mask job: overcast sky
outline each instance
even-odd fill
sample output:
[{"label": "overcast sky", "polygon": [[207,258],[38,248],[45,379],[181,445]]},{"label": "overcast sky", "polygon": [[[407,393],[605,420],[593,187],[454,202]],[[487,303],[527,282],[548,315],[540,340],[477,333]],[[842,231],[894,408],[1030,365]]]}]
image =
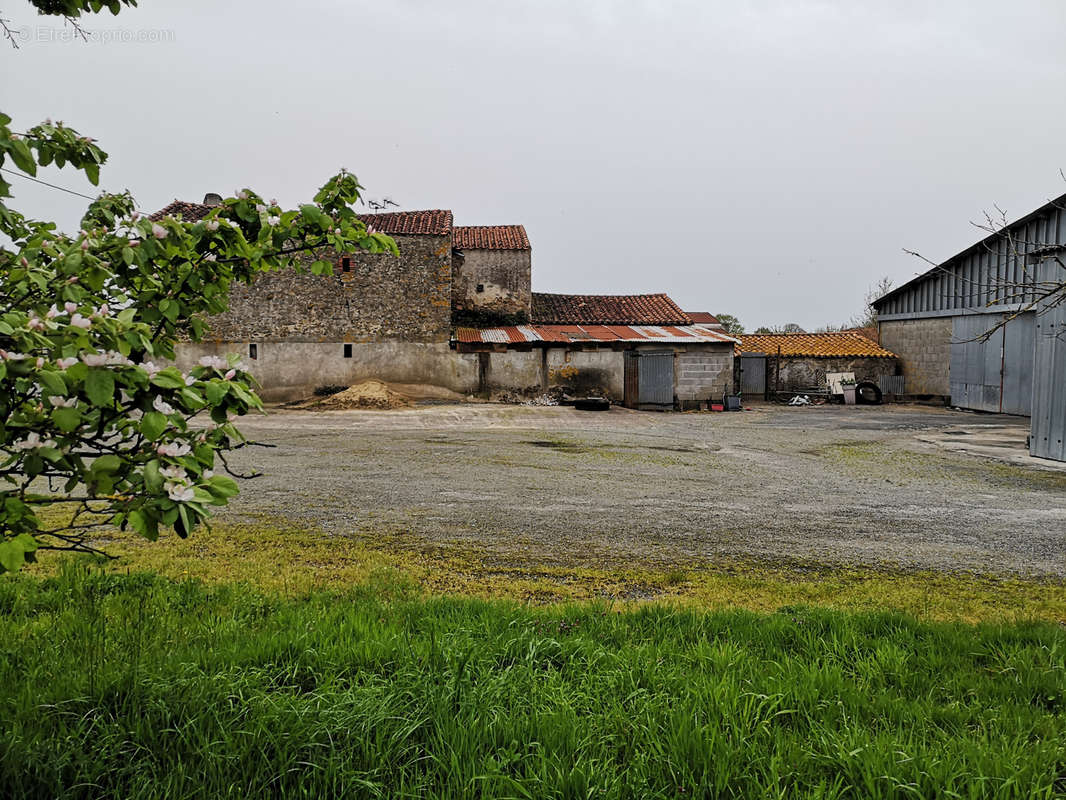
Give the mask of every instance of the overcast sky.
[{"label": "overcast sky", "polygon": [[[970,223],[996,204],[1016,217],[1063,193],[1066,51],[1061,45],[1066,6],[1061,0],[941,0],[937,3],[870,0],[764,0],[760,2],[402,0],[298,3],[143,0],[140,8],[85,20],[98,41],[67,42],[60,21],[37,17],[28,4],[12,0],[3,11],[23,39],[21,49],[0,46],[1,106],[19,128],[52,116],[98,139],[111,156],[100,183],[109,190],[131,189],[144,210],[249,186],[288,205],[304,201],[341,165],[357,173],[370,198],[393,197],[403,209],[450,208],[457,224],[524,223],[533,246],[533,290],[584,293],[667,292],[686,309],[734,313],[747,327],[795,321],[806,327],[842,322],[860,310],[865,290],[885,274],[899,284],[923,269],[902,247],[942,260],[980,238]],[[73,228],[86,201],[14,179],[19,206]],[[51,171],[41,177],[91,193],[74,174]],[[132,35],[163,42],[104,41]]]}]

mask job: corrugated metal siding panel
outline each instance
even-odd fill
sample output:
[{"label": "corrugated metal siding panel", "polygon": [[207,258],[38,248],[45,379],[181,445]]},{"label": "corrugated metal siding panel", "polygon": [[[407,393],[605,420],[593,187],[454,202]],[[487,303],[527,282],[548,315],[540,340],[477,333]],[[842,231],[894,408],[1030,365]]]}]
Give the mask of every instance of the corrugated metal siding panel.
[{"label": "corrugated metal siding panel", "polygon": [[660,406],[673,406],[674,386],[674,353],[640,353],[639,368],[639,403],[642,407],[647,405]]},{"label": "corrugated metal siding panel", "polygon": [[[1034,376],[1032,422],[1030,442],[1030,452],[1033,456],[1066,462],[1066,306],[1061,305],[1037,316],[1035,322]],[[1040,267],[1039,281],[1053,281],[1058,266],[1053,262],[1044,262]]]}]

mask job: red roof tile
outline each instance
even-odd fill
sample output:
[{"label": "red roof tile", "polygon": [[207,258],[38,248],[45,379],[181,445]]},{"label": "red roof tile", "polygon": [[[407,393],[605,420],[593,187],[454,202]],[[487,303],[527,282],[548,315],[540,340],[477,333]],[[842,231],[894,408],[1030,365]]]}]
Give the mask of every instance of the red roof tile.
[{"label": "red roof tile", "polygon": [[[388,234],[425,235],[448,235],[452,228],[452,212],[448,210],[420,210],[358,215],[361,220],[376,231]],[[204,204],[175,201],[149,216],[150,220],[157,220],[167,216],[180,216],[185,221],[197,221],[205,217],[212,207]]]},{"label": "red roof tile", "polygon": [[497,226],[457,226],[453,228],[453,246],[459,249],[489,249],[512,250],[531,250],[530,244],[525,230],[522,225],[501,225]]},{"label": "red roof tile", "polygon": [[378,214],[360,214],[359,218],[367,225],[373,227],[376,231],[388,234],[415,235],[449,235],[452,229],[452,212],[448,210],[420,210],[416,211],[403,211]]},{"label": "red roof tile", "polygon": [[155,221],[169,216],[180,217],[187,222],[198,221],[206,216],[213,206],[197,203],[190,203],[176,200],[149,216],[149,219]]},{"label": "red roof tile", "polygon": [[895,354],[881,347],[877,343],[856,331],[841,331],[832,333],[756,334],[739,334],[735,337],[741,341],[735,349],[739,352],[765,353],[771,355],[802,357],[895,357]]},{"label": "red roof tile", "polygon": [[689,325],[693,321],[665,294],[627,295],[575,295],[532,293],[532,321],[537,324],[550,325],[590,324],[595,325]]},{"label": "red roof tile", "polygon": [[696,324],[720,324],[720,321],[712,314],[708,312],[695,312],[689,311],[684,313]]}]

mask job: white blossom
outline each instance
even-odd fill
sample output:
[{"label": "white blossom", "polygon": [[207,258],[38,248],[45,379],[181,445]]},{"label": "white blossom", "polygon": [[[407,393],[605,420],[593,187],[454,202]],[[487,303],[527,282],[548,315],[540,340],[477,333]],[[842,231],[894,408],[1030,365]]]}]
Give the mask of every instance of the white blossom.
[{"label": "white blossom", "polygon": [[67,314],[72,314],[77,311],[78,306],[74,303],[69,301],[64,304],[64,308]]},{"label": "white blossom", "polygon": [[266,211],[267,207],[263,204],[260,203],[256,205],[256,211],[261,213]]},{"label": "white blossom", "polygon": [[91,321],[78,313],[74,313],[71,318],[70,323],[72,325],[84,329],[89,329],[91,326]]},{"label": "white blossom", "polygon": [[29,356],[25,354],[0,349],[0,358],[6,361],[20,361],[29,358]]},{"label": "white blossom", "polygon": [[273,226],[277,226],[280,222],[280,216],[268,216],[267,221],[268,225]]},{"label": "white blossom", "polygon": [[26,438],[13,444],[13,448],[17,451],[23,451],[35,449],[42,447],[55,447],[56,443],[53,439],[41,439],[40,435],[35,431],[30,431]]},{"label": "white blossom", "polygon": [[42,357],[38,357],[35,362],[35,366],[39,369],[44,367],[45,363],[45,359]]},{"label": "white blossom", "polygon": [[191,375],[186,375],[184,380],[186,386],[192,386],[196,382],[196,378]]},{"label": "white blossom", "polygon": [[186,502],[194,499],[194,490],[190,487],[170,482],[164,484],[170,499],[179,502]]},{"label": "white blossom", "polygon": [[66,408],[73,407],[77,404],[77,399],[73,397],[50,396],[48,399],[52,406],[58,408]]},{"label": "white blossom", "polygon": [[165,478],[174,483],[188,484],[188,477],[184,468],[178,465],[172,465],[160,468],[160,474]]},{"label": "white blossom", "polygon": [[145,362],[141,365],[146,372],[150,378],[155,376],[159,372],[161,368],[156,366],[153,362],[149,361]]},{"label": "white blossom", "polygon": [[230,368],[224,375],[224,379],[228,381],[233,379],[236,374],[236,370]]},{"label": "white blossom", "polygon": [[206,469],[201,472],[201,479],[208,480],[214,476],[214,470]]},{"label": "white blossom", "polygon": [[212,219],[205,222],[205,227],[208,231],[215,232],[219,227],[219,221],[216,219]]},{"label": "white blossom", "polygon": [[153,223],[151,230],[152,234],[155,238],[160,239],[166,238],[167,234],[167,230],[162,226],[157,223]]},{"label": "white blossom", "polygon": [[157,453],[161,455],[177,458],[187,455],[191,452],[191,448],[188,444],[177,442],[170,442],[157,447]]},{"label": "white blossom", "polygon": [[78,363],[78,359],[74,357],[59,358],[56,363],[59,368],[63,370],[68,369],[75,364]]},{"label": "white blossom", "polygon": [[174,408],[166,402],[160,396],[156,396],[153,402],[153,408],[157,411],[165,415],[170,415],[174,413]]},{"label": "white blossom", "polygon": [[46,313],[46,319],[53,319],[61,313],[54,304]]},{"label": "white blossom", "polygon": [[209,253],[205,255],[203,260],[206,262],[213,262],[217,261],[217,255],[214,253]]},{"label": "white blossom", "polygon": [[27,327],[32,330],[43,330],[45,327],[44,322],[38,317],[34,314],[28,319],[27,323]]},{"label": "white blossom", "polygon": [[226,360],[218,356],[206,356],[201,358],[200,358],[198,363],[202,366],[220,370],[224,369],[227,365]]},{"label": "white blossom", "polygon": [[245,190],[240,190],[237,194],[238,199],[244,200],[248,199],[248,194]]}]

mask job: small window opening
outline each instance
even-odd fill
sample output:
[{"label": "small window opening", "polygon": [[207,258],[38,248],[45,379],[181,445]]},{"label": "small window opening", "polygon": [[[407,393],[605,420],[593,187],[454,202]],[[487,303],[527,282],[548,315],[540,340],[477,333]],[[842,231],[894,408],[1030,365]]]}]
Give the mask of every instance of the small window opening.
[{"label": "small window opening", "polygon": [[258,358],[258,351],[256,343],[249,343],[249,358],[254,360]]},{"label": "small window opening", "polygon": [[351,268],[350,257],[343,257],[341,262],[342,272],[350,272]]},{"label": "small window opening", "polygon": [[351,358],[353,352],[352,348],[352,344],[344,344],[343,349],[343,358]]},{"label": "small window opening", "polygon": [[476,292],[479,293],[483,293],[484,291],[484,284],[479,283],[476,287]]}]

